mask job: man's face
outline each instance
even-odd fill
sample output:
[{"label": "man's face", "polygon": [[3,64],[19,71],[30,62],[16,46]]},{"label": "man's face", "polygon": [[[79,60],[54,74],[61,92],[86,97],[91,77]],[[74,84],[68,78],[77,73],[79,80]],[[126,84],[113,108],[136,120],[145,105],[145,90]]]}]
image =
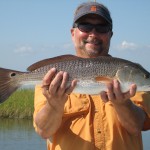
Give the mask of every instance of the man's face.
[{"label": "man's face", "polygon": [[[77,56],[87,58],[100,56],[104,56],[108,54],[108,52],[110,44],[110,40],[112,36],[112,31],[110,31],[106,33],[98,33],[94,28],[93,30],[89,32],[85,32],[81,31],[77,28],[73,28],[72,30],[71,28],[72,39],[74,43],[77,55]],[[81,23],[98,24],[106,24],[106,22],[102,17],[95,15],[88,15],[82,18],[77,22]]]}]

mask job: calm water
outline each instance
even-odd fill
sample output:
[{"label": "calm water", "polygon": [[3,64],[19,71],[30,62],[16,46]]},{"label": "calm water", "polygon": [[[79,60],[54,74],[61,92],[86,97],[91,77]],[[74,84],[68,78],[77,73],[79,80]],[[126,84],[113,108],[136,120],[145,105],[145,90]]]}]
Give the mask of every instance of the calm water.
[{"label": "calm water", "polygon": [[42,139],[35,133],[32,122],[31,120],[27,120],[19,119],[21,120],[5,119],[0,119],[0,150],[46,150],[46,141]]},{"label": "calm water", "polygon": [[[46,141],[42,139],[35,133],[32,122],[31,120],[21,120],[23,119],[18,120],[8,119],[0,119],[0,150],[46,150]],[[144,150],[150,150],[150,131],[146,131],[148,132],[143,132],[143,136]]]}]

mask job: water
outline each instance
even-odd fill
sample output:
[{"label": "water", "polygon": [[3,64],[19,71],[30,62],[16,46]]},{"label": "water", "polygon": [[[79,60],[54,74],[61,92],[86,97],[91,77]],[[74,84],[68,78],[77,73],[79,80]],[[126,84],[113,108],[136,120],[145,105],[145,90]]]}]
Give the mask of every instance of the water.
[{"label": "water", "polygon": [[19,119],[21,120],[7,119],[0,119],[0,150],[36,150],[46,150],[46,141],[40,138],[41,137],[37,135],[34,130],[33,125],[31,120],[27,120]]},{"label": "water", "polygon": [[[21,120],[7,119],[0,119],[0,150],[38,150],[46,150],[46,141],[42,139],[36,134],[31,120],[27,120],[19,119]],[[148,132],[143,132],[143,136],[144,150],[150,150],[150,131],[146,131]]]}]

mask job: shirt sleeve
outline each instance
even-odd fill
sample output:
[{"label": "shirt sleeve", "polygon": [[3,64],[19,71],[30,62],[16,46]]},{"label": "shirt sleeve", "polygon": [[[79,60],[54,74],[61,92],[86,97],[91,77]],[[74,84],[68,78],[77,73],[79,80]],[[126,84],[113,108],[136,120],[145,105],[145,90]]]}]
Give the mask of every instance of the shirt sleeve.
[{"label": "shirt sleeve", "polygon": [[137,93],[131,100],[138,106],[143,109],[146,114],[146,118],[144,124],[143,130],[149,130],[150,128],[150,92],[137,92]]},{"label": "shirt sleeve", "polygon": [[42,93],[42,90],[40,85],[38,85],[35,87],[34,102],[34,108],[33,121],[33,125],[36,131],[37,131],[37,127],[34,120],[35,120],[35,117],[38,112],[44,107],[46,103],[46,99]]}]

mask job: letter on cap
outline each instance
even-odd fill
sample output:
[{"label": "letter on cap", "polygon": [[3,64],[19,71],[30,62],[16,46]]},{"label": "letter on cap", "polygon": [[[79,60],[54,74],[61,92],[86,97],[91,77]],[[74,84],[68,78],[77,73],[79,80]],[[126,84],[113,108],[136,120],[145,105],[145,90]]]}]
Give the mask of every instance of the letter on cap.
[{"label": "letter on cap", "polygon": [[91,9],[90,9],[92,12],[96,12],[97,10],[96,6],[91,6]]}]

